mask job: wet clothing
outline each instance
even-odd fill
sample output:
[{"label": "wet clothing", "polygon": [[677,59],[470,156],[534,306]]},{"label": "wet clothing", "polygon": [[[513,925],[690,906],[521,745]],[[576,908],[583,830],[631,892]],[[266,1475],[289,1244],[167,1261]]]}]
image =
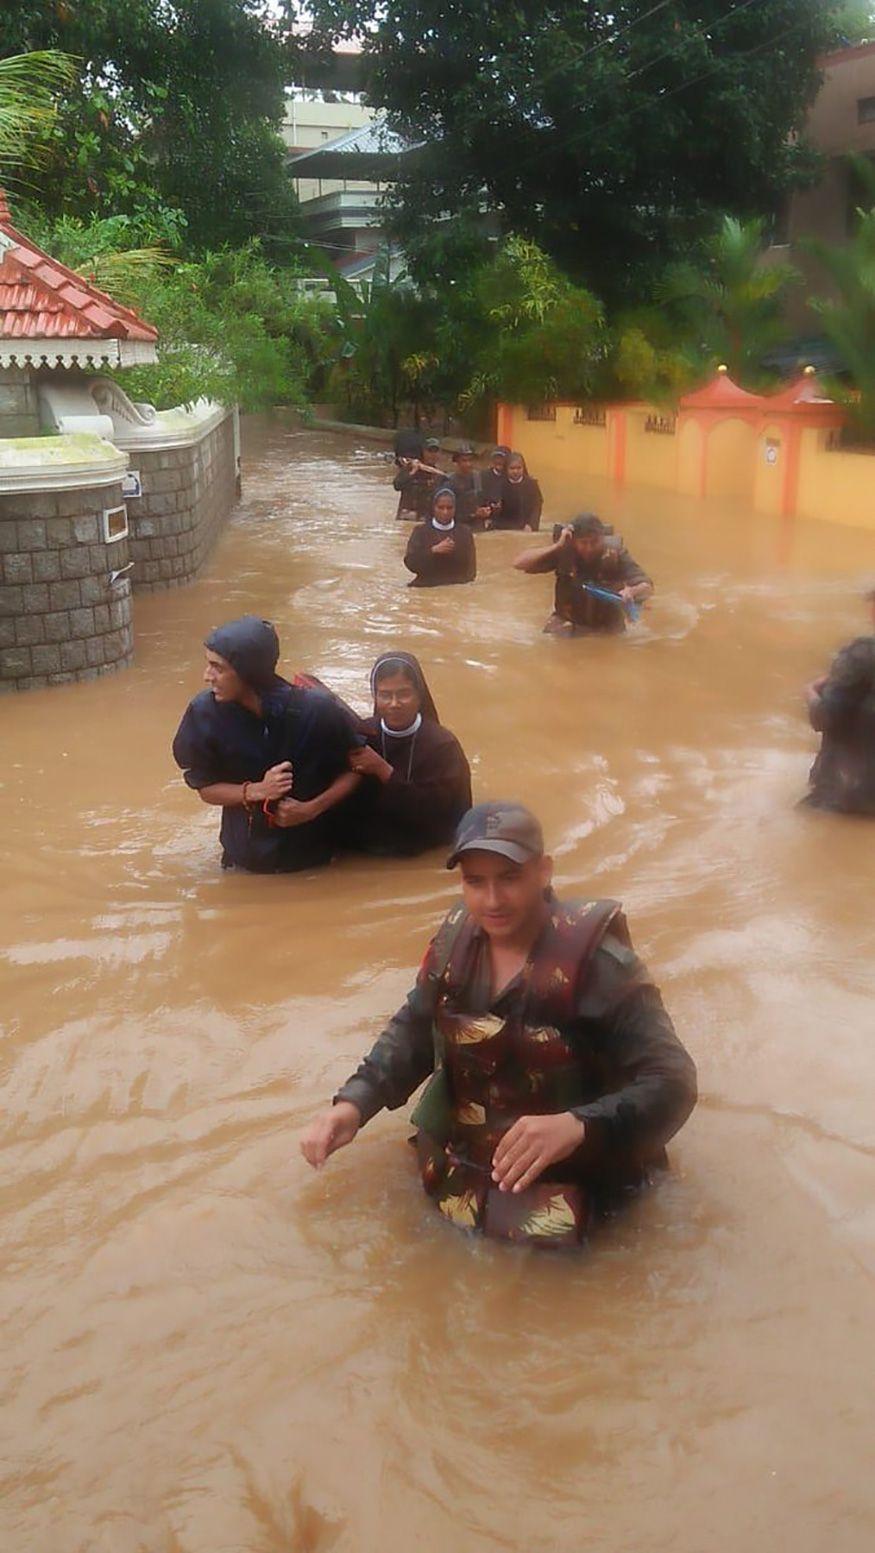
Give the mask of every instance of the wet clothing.
[{"label": "wet clothing", "polygon": [[[374,777],[365,777],[347,810],[347,831],[351,847],[377,855],[415,855],[432,847],[450,843],[459,821],[472,805],[470,768],[461,746],[453,734],[441,726],[437,708],[418,659],[407,652],[387,651],[376,662],[370,678],[375,699],[373,717],[360,725],[369,746],[393,767],[393,777],[385,783]],[[376,701],[378,672],[383,665],[390,674],[403,668],[416,686],[419,700],[419,715],[408,734],[386,731]]]},{"label": "wet clothing", "polygon": [[[410,587],[428,587],[471,582],[476,576],[476,552],[473,534],[469,525],[457,522],[450,531],[440,531],[431,521],[416,526],[411,532],[404,558],[404,565],[415,575]],[[453,538],[455,548],[451,554],[433,555],[434,547],[445,538]]]},{"label": "wet clothing", "polygon": [[811,791],[808,800],[811,805],[844,812],[875,815],[875,640],[875,635],[859,638],[838,653],[828,677],[810,710],[811,727],[822,734],[821,748],[810,774]]},{"label": "wet clothing", "polygon": [[456,517],[458,523],[478,525],[483,521],[474,517],[476,509],[486,504],[483,488],[484,473],[475,469],[470,474],[454,473],[447,482],[457,498]]},{"label": "wet clothing", "polygon": [[420,521],[430,517],[433,497],[437,487],[445,482],[445,477],[441,474],[429,474],[422,470],[411,471],[401,468],[393,481],[393,488],[400,492],[398,507],[396,515],[398,519]]},{"label": "wet clothing", "polygon": [[496,471],[491,468],[483,472],[481,476],[481,504],[490,506],[492,510],[491,524],[498,526],[496,522],[500,510],[505,480],[504,470]]},{"label": "wet clothing", "polygon": [[498,514],[493,520],[492,527],[502,529],[523,529],[527,527],[533,530],[539,530],[543,503],[543,496],[538,482],[527,473],[520,482],[515,483],[505,478],[502,485],[501,506]]},{"label": "wet clothing", "polygon": [[558,556],[545,555],[545,562],[535,570],[556,572],[554,615],[545,629],[569,631],[573,634],[620,633],[627,627],[623,605],[603,600],[587,592],[583,584],[589,583],[611,592],[618,592],[623,586],[633,586],[652,581],[623,546],[609,543],[593,562],[584,564],[573,550],[569,549]]},{"label": "wet clothing", "polygon": [[[261,691],[261,717],[237,703],[219,703],[208,689],[191,700],[173,740],[173,754],[189,786],[195,790],[221,783],[259,782],[268,768],[289,759],[294,771],[293,798],[306,801],[319,795],[347,770],[349,750],[362,744],[343,709],[330,694],[299,688],[274,675],[270,689]],[[237,866],[255,872],[283,872],[318,867],[328,862],[336,849],[336,809],[332,809],[307,824],[286,828],[272,827],[258,804],[248,812],[243,806],[223,807],[220,835],[223,867]]]},{"label": "wet clothing", "polygon": [[246,615],[213,629],[205,640],[205,646],[225,659],[251,688],[257,691],[271,687],[276,679],[276,667],[279,656],[279,640],[274,627],[270,622],[253,615]]},{"label": "wet clothing", "polygon": [[362,724],[367,744],[393,766],[393,776],[386,784],[374,777],[365,778],[349,809],[350,845],[374,855],[412,856],[440,845],[448,845],[463,814],[472,806],[470,767],[459,742],[451,732],[423,716],[419,729],[407,739],[385,734],[377,717]]},{"label": "wet clothing", "polygon": [[[696,1099],[695,1067],[675,1033],[659,993],[631,946],[619,907],[614,902],[560,903],[551,891],[544,926],[524,969],[493,997],[488,940],[460,905],[452,910],[427,951],[414,988],[360,1066],[335,1097],[355,1104],[365,1124],[379,1109],[401,1107],[423,1080],[434,1074],[414,1113],[424,1184],[441,1211],[454,1222],[489,1233],[556,1244],[579,1241],[592,1214],[622,1190],[641,1183],[649,1167],[664,1163],[664,1146],[689,1116]],[[520,1116],[570,1111],[586,1125],[585,1141],[571,1157],[550,1168],[532,1187],[519,1194],[500,1193],[490,1182],[489,1165],[498,1141]]]}]

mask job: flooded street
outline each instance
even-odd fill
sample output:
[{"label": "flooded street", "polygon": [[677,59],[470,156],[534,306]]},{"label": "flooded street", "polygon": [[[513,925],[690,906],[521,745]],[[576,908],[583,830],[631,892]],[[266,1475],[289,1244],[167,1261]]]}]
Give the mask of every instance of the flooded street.
[{"label": "flooded street", "polygon": [[[510,570],[528,535],[478,538],[479,579],[472,587],[407,592],[390,466],[377,450],[275,420],[246,427],[243,501],[198,584],[136,601],[136,667],[102,682],[0,699],[6,856],[2,913],[2,1553],[578,1553],[582,1549],[659,1553],[869,1553],[875,1541],[871,1351],[875,1262],[874,825],[795,809],[817,743],[807,727],[801,689],[865,623],[858,589],[874,563],[865,532],[777,521],[653,492],[563,487],[545,477],[545,525],[588,506],[615,522],[658,586],[644,623],[623,639],[567,641],[542,637],[553,581]],[[456,892],[439,853],[397,863],[349,859],[310,877],[221,874],[217,816],[184,787],[169,745],[186,700],[200,688],[203,637],[211,626],[249,610],[277,623],[284,669],[314,671],[364,712],[370,663],[390,644],[419,655],[443,717],[471,757],[476,797],[518,797],[541,814],[563,894],[618,896],[700,1073],[701,1103],[672,1149],[673,1175],[578,1257],[539,1255],[465,1239],[428,1207],[415,1174],[404,1113],[383,1114],[318,1176],[298,1157],[296,1132],[343,1080],[407,991],[428,937]]]}]

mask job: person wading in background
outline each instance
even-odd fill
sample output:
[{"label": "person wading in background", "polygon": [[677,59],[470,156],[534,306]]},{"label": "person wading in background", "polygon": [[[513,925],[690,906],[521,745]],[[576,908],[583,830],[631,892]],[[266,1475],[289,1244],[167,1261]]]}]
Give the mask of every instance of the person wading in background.
[{"label": "person wading in background", "polygon": [[[828,674],[813,682],[806,692],[811,727],[822,735],[820,751],[810,773],[810,792],[806,801],[810,806],[850,813],[875,815],[875,634],[870,634],[856,639],[837,654]],[[865,595],[875,633],[875,592],[874,588]]]},{"label": "person wading in background", "polygon": [[501,509],[501,502],[506,472],[506,466],[510,451],[506,446],[500,445],[495,448],[491,454],[490,467],[481,474],[481,501],[483,506],[488,506],[489,514],[485,521],[487,527],[497,526],[496,521]]},{"label": "person wading in background", "polygon": [[256,617],[246,616],[213,630],[206,640],[205,688],[189,703],[173,741],[173,755],[187,782],[206,804],[221,806],[222,866],[269,873],[305,870],[328,863],[337,848],[335,809],[357,789],[362,779],[348,768],[349,752],[361,744],[348,711],[330,694],[290,683],[276,674],[280,645],[273,625]]},{"label": "person wading in background", "polygon": [[522,454],[513,451],[508,457],[498,513],[491,519],[491,527],[498,529],[513,529],[535,531],[539,529],[543,504],[543,497],[539,484],[529,473]]},{"label": "person wading in background", "polygon": [[403,457],[398,460],[399,466],[398,472],[393,481],[393,486],[400,494],[396,516],[399,520],[412,521],[423,521],[429,516],[434,493],[438,486],[446,483],[446,476],[441,469],[428,462],[440,448],[435,438],[426,442],[424,460]]},{"label": "person wading in background", "polygon": [[[625,630],[624,606],[642,601],[653,594],[653,582],[595,514],[582,514],[560,530],[554,530],[554,543],[545,549],[528,549],[513,562],[516,568],[531,574],[554,572],[556,576],[553,614],[543,629],[550,634],[575,635],[620,633]],[[616,603],[589,592],[587,584],[617,595]]]},{"label": "person wading in background", "polygon": [[495,802],[477,805],[462,819],[447,867],[461,866],[463,902],[451,910],[426,952],[415,986],[353,1076],[304,1132],[299,1143],[306,1161],[318,1168],[382,1108],[397,1109],[432,1075],[413,1115],[423,1185],[441,1213],[455,1224],[492,1236],[550,1246],[579,1244],[594,1216],[607,1211],[665,1162],[664,1144],[681,1128],[696,1103],[696,1067],[678,1039],[658,991],[632,947],[619,905],[612,901],[561,902],[551,890],[552,866],[537,818],[519,804]]},{"label": "person wading in background", "polygon": [[410,587],[430,587],[471,582],[476,577],[476,552],[474,538],[470,526],[456,522],[456,495],[449,486],[439,487],[434,496],[431,516],[427,522],[417,525],[411,532],[404,558],[404,565],[415,574]]},{"label": "person wading in background", "polygon": [[481,527],[491,515],[491,505],[483,490],[483,475],[475,466],[474,448],[466,444],[452,454],[455,471],[448,483],[456,495],[457,503],[456,515],[458,523]]}]

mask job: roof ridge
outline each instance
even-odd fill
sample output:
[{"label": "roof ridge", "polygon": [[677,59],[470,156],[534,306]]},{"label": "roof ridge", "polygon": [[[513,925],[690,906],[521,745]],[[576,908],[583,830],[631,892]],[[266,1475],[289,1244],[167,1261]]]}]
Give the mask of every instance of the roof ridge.
[{"label": "roof ridge", "polygon": [[[19,281],[42,288],[90,327],[88,337],[96,330],[106,335],[108,324],[114,322],[122,326],[133,326],[140,338],[158,340],[158,331],[139,316],[136,311],[117,301],[95,284],[50,255],[31,239],[20,232],[12,223],[5,191],[0,190],[0,231],[15,245],[0,251],[0,277],[7,265],[15,266],[19,273]],[[95,307],[111,316],[104,324],[89,315]],[[81,294],[81,299],[63,294],[68,287]],[[32,263],[23,258],[23,254],[31,256]]]}]

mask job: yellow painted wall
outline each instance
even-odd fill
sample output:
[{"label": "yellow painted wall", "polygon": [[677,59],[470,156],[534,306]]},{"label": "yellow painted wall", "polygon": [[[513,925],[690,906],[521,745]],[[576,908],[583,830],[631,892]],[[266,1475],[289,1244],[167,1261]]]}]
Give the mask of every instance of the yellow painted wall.
[{"label": "yellow painted wall", "polygon": [[707,429],[705,495],[723,498],[739,498],[751,502],[753,498],[756,430],[750,423],[737,419],[720,420]]},{"label": "yellow painted wall", "polygon": [[704,453],[704,433],[701,423],[697,420],[690,419],[680,425],[677,437],[677,489],[683,494],[697,498],[701,496],[703,479],[702,464]]},{"label": "yellow painted wall", "polygon": [[[534,475],[553,473],[604,477],[613,474],[612,454],[621,420],[625,420],[625,482],[631,486],[656,486],[699,498],[704,456],[706,472],[705,493],[707,497],[740,499],[770,517],[781,514],[791,441],[786,428],[776,422],[759,427],[735,417],[707,426],[692,417],[679,417],[676,437],[643,432],[646,416],[659,410],[636,404],[608,412],[612,430],[573,425],[574,407],[558,405],[556,422],[529,421],[524,407],[510,407],[511,443],[525,454]],[[875,454],[828,450],[826,430],[802,429],[796,507],[796,515],[875,531]],[[776,445],[777,458],[773,463],[765,457],[769,441]]]},{"label": "yellow painted wall", "polygon": [[672,490],[677,490],[677,436],[645,431],[648,416],[659,413],[646,406],[626,410],[626,482],[631,485],[644,484]]},{"label": "yellow painted wall", "polygon": [[555,422],[529,420],[524,406],[513,406],[511,446],[522,452],[533,475],[537,478],[540,470],[547,469],[560,474],[606,476],[608,472],[607,456],[608,442],[606,427],[578,426],[574,424],[574,406],[558,405]]},{"label": "yellow painted wall", "polygon": [[835,522],[875,531],[875,454],[827,450],[827,431],[806,428],[802,433],[797,510],[799,516]]},{"label": "yellow painted wall", "polygon": [[779,515],[781,511],[789,452],[787,437],[782,427],[767,424],[761,431],[756,441],[753,492],[753,503],[755,510],[770,515]]}]

